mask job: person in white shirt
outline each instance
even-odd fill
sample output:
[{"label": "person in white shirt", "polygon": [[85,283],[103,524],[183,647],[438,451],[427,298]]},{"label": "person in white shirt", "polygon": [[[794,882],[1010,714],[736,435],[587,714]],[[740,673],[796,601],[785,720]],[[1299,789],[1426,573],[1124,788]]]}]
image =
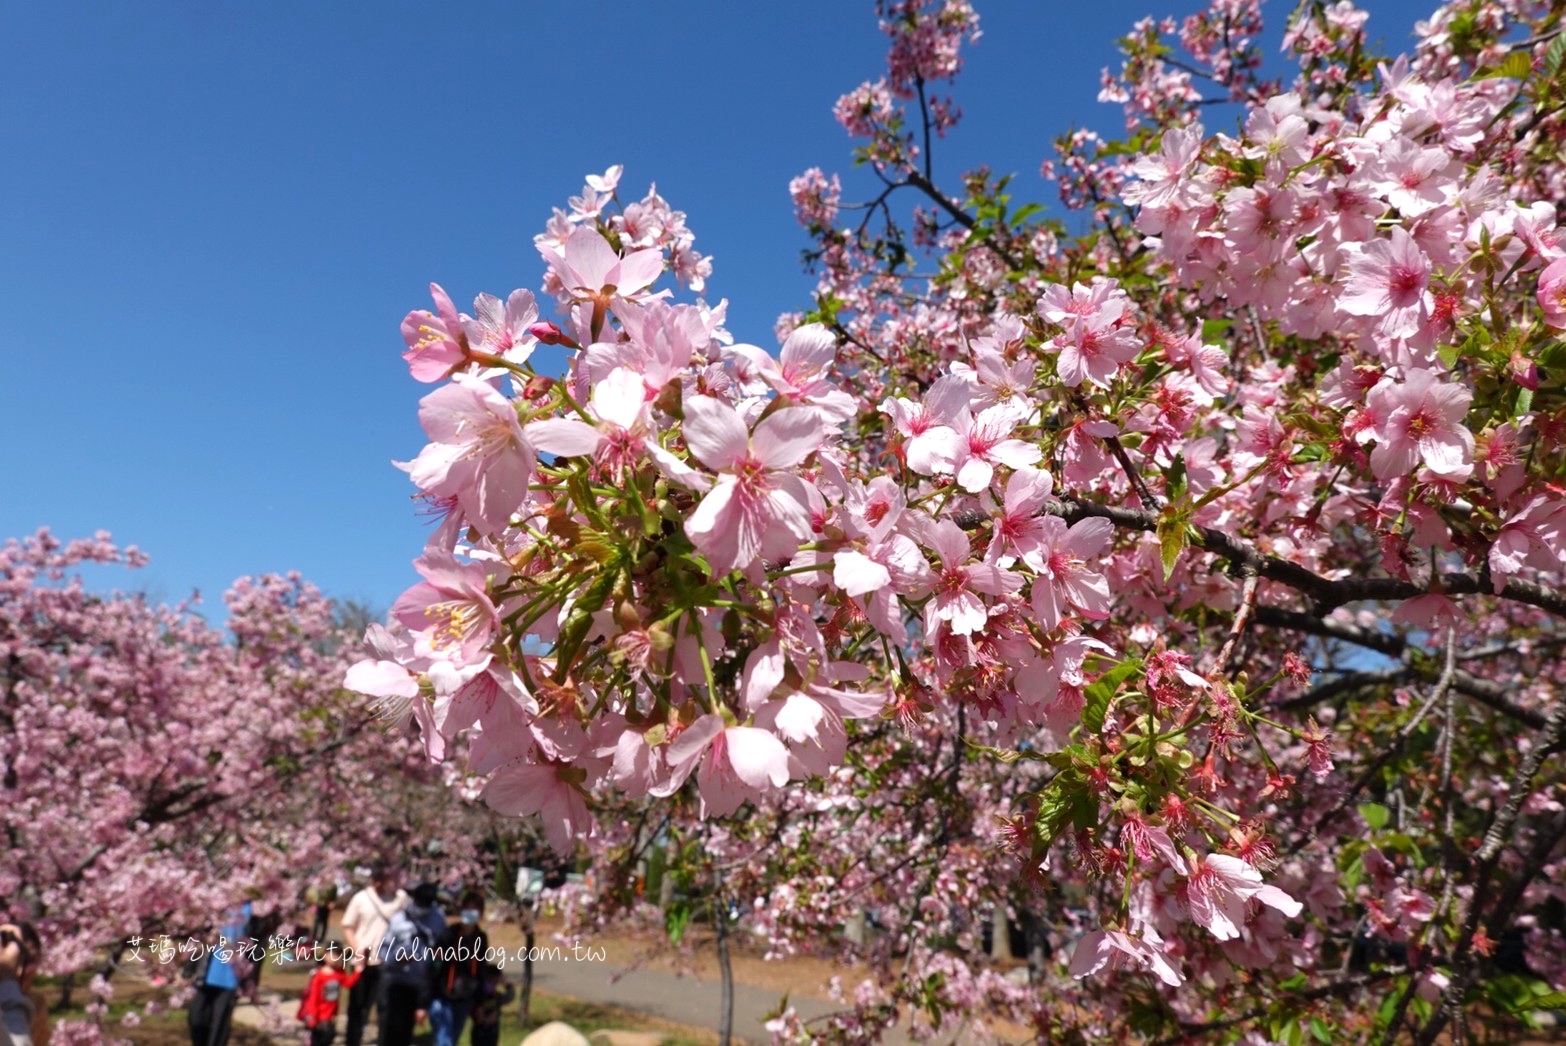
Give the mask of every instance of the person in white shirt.
[{"label": "person in white shirt", "polygon": [[389,868],[379,864],[372,870],[370,884],[352,897],[343,916],[342,929],[349,950],[361,968],[360,977],[350,992],[347,1009],[346,1046],[361,1046],[370,1007],[379,997],[380,958],[378,954],[382,939],[393,916],[409,904],[409,895],[395,885],[396,877]]}]

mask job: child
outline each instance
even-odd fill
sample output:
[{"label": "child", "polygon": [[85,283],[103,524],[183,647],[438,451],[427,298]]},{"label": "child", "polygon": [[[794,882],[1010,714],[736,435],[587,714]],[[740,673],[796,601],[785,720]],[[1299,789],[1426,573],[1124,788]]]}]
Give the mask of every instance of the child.
[{"label": "child", "polygon": [[470,1046],[498,1046],[501,1010],[515,996],[514,988],[506,981],[500,968],[491,963],[485,963],[480,966],[477,990],[473,998],[471,1017]]},{"label": "child", "polygon": [[350,974],[344,971],[346,954],[343,945],[335,941],[327,942],[319,963],[306,987],[297,1016],[310,1031],[310,1046],[331,1046],[335,1035],[335,1023],[339,1002],[345,990],[351,989],[358,980],[362,971],[358,970]]}]

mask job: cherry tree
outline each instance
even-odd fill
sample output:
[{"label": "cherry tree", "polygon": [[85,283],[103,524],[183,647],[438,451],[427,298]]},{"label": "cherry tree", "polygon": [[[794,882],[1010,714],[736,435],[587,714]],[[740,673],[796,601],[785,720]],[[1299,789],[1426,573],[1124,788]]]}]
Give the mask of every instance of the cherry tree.
[{"label": "cherry tree", "polygon": [[[558,850],[587,844],[609,863],[635,858],[660,834],[686,849],[726,895],[751,898],[778,951],[817,944],[858,908],[875,911],[889,933],[868,949],[875,974],[822,1026],[779,1015],[776,1037],[862,1036],[908,1019],[934,1031],[983,1012],[1029,1021],[1046,1041],[1431,1041],[1561,1002],[1566,703],[1562,698],[1566,259],[1555,201],[1566,199],[1566,46],[1558,9],[1536,0],[1459,0],[1436,9],[1410,56],[1378,57],[1352,2],[1301,4],[1284,34],[1293,80],[1265,79],[1255,0],[1219,0],[1190,19],[1138,22],[1101,94],[1126,113],[1123,140],[1076,131],[1043,166],[1072,220],[1012,202],[1011,180],[976,168],[955,195],[936,185],[931,149],[961,116],[949,91],[979,17],[964,0],[884,0],[877,6],[891,43],[885,75],[845,95],[834,110],[880,187],[866,204],[844,203],[840,178],[812,169],[790,186],[820,279],[812,309],[780,319],[776,352],[733,340],[719,305],[654,289],[664,276],[698,294],[712,274],[681,214],[660,197],[622,198],[620,167],[597,176],[536,238],[557,320],[525,289],[458,311],[444,290],[402,325],[412,376],[437,385],[419,409],[430,444],[405,467],[442,519],[355,688],[408,701],[433,758],[461,738],[496,810],[538,817]],[[976,911],[1006,904],[1040,942],[1031,985],[1008,983],[973,956]],[[566,376],[537,375],[529,360],[540,342],[572,350]],[[1234,126],[1211,133],[1201,121],[1228,112]]]},{"label": "cherry tree", "polygon": [[369,855],[426,854],[431,843],[442,852],[442,872],[483,874],[475,849],[491,830],[488,815],[452,799],[446,771],[429,766],[422,747],[404,733],[392,732],[340,684],[359,642],[336,622],[333,605],[298,576],[240,579],[226,595],[227,634],[182,607],[156,607],[138,596],[93,593],[80,568],[142,565],[143,553],[114,546],[106,534],[65,544],[46,532],[0,546],[0,818],[7,847],[0,859],[0,891],[14,915],[39,922],[51,971],[68,974],[101,964],[97,950],[205,934],[239,900],[252,899],[258,912],[293,912],[301,888],[345,871]]}]

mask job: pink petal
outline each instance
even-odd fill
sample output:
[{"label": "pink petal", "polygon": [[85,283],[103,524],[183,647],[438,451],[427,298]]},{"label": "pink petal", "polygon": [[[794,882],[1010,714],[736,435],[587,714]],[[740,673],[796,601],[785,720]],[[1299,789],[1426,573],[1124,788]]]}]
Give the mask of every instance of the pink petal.
[{"label": "pink petal", "polygon": [[783,409],[761,421],[756,427],[752,441],[756,456],[767,468],[782,469],[795,466],[821,447],[823,436],[820,420],[813,410],[798,407]]},{"label": "pink petal", "polygon": [[616,293],[622,296],[628,296],[643,290],[652,284],[662,272],[664,267],[664,257],[662,251],[656,247],[631,252],[620,260],[618,270],[614,275]]},{"label": "pink petal", "polygon": [[601,433],[594,427],[574,418],[557,418],[531,422],[524,431],[527,438],[537,450],[553,455],[569,457],[594,454],[603,438]]},{"label": "pink petal", "polygon": [[853,551],[842,551],[835,554],[833,580],[834,584],[850,596],[859,596],[889,585],[891,581],[891,575],[887,568],[864,554]]},{"label": "pink petal", "polygon": [[775,735],[767,731],[751,727],[734,727],[726,730],[727,755],[735,774],[751,788],[762,789],[769,784],[775,788],[786,784],[790,777],[787,749]]},{"label": "pink petal", "polygon": [[708,396],[694,396],[685,401],[683,407],[684,415],[683,436],[687,446],[695,457],[710,468],[720,470],[731,467],[745,458],[749,451],[749,435],[737,412],[725,403]]}]

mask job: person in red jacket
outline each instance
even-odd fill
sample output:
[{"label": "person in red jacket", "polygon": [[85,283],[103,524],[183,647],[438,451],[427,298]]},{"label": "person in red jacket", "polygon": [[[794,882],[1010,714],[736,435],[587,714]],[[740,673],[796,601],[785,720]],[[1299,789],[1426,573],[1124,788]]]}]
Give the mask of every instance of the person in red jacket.
[{"label": "person in red jacket", "polygon": [[297,1016],[310,1031],[311,1046],[331,1046],[335,1036],[337,1011],[342,995],[356,984],[362,971],[345,972],[345,952],[342,945],[334,941],[328,943],[319,963],[306,987]]}]

